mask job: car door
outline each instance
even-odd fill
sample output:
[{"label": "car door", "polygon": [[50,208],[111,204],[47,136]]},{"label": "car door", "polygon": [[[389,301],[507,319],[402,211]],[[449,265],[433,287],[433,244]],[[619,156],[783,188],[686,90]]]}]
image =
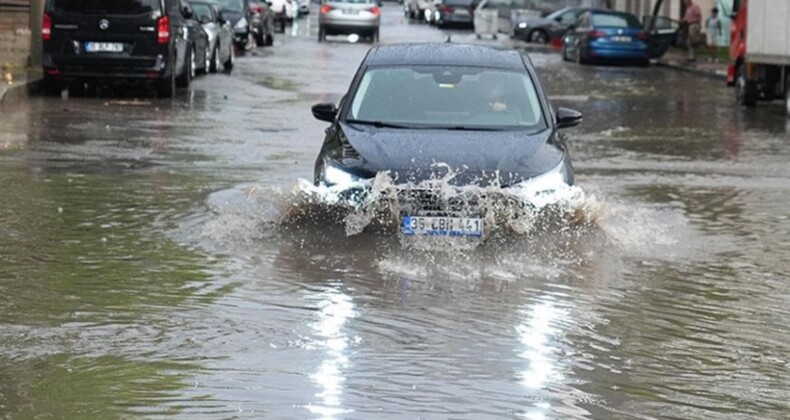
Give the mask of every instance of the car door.
[{"label": "car door", "polygon": [[576,21],[573,25],[571,25],[563,38],[563,44],[565,51],[565,56],[569,58],[574,57],[581,48],[582,37],[587,31],[586,27],[589,13],[583,13]]},{"label": "car door", "polygon": [[[644,23],[646,31],[648,31],[648,53],[651,58],[661,58],[671,46],[676,42],[680,28],[680,22],[665,16],[644,16]],[[650,28],[652,18],[653,20],[653,26],[652,31]]]}]

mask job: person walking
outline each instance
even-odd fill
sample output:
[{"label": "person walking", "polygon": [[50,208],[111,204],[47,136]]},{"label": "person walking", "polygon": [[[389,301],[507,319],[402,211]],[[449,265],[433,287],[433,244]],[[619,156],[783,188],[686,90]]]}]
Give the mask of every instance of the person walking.
[{"label": "person walking", "polygon": [[692,62],[697,60],[694,48],[694,43],[696,43],[700,35],[701,31],[702,16],[700,7],[692,0],[684,0],[686,7],[685,13],[682,22],[686,23],[688,27],[688,30],[686,42],[688,50],[688,61]]},{"label": "person walking", "polygon": [[711,15],[706,21],[705,28],[707,45],[710,53],[710,61],[714,62],[718,62],[717,45],[718,38],[722,35],[722,26],[721,22],[718,18],[718,8],[713,8],[711,11]]}]

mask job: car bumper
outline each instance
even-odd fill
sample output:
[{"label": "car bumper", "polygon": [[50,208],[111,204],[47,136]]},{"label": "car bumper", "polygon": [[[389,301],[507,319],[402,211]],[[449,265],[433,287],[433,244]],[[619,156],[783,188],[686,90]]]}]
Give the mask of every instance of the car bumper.
[{"label": "car bumper", "polygon": [[460,24],[473,24],[473,17],[469,15],[464,15],[448,14],[439,16],[439,21],[443,23]]},{"label": "car bumper", "polygon": [[169,75],[172,70],[167,65],[163,55],[152,57],[120,57],[109,55],[100,55],[88,57],[81,55],[64,55],[45,53],[43,57],[43,68],[48,74],[57,76],[65,80],[74,79],[154,79]]},{"label": "car bumper", "polygon": [[373,31],[379,28],[379,20],[364,20],[342,19],[322,19],[319,24],[325,28],[328,33],[355,33],[359,31]]},{"label": "car bumper", "polygon": [[629,59],[649,59],[649,54],[646,48],[643,49],[639,48],[630,49],[620,48],[607,48],[595,47],[593,48],[588,48],[587,55],[591,58]]}]

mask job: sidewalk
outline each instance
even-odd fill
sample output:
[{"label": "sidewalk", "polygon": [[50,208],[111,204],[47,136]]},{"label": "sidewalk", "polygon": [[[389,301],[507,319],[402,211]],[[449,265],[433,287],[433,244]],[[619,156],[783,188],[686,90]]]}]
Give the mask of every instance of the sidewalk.
[{"label": "sidewalk", "polygon": [[657,65],[676,69],[693,73],[700,75],[718,79],[725,79],[727,74],[727,61],[720,56],[718,62],[712,62],[708,61],[708,51],[701,48],[697,49],[697,62],[691,62],[687,61],[687,51],[673,48],[666,52],[664,56],[657,60]]},{"label": "sidewalk", "polygon": [[14,100],[25,98],[30,95],[30,93],[39,91],[42,79],[42,75],[41,70],[26,69],[18,68],[2,68],[0,71],[0,104],[10,102]]}]

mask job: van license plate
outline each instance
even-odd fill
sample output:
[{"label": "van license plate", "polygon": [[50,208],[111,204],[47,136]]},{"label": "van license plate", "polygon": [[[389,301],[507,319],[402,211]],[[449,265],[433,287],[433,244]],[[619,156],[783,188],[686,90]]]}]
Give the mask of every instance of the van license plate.
[{"label": "van license plate", "polygon": [[85,51],[89,53],[108,52],[115,53],[119,53],[123,52],[123,43],[101,42],[85,42]]},{"label": "van license plate", "polygon": [[437,217],[405,216],[402,223],[402,232],[406,235],[452,236],[464,236],[481,237],[483,234],[483,219],[479,218]]}]

